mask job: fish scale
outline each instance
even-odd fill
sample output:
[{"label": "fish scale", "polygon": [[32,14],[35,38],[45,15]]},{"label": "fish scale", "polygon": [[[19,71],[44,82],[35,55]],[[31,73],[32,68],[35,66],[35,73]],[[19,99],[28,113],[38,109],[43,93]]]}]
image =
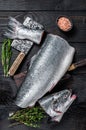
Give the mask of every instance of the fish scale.
[{"label": "fish scale", "polygon": [[11,29],[7,29],[9,30],[5,32],[5,36],[7,36],[9,38],[14,39],[11,45],[13,47],[19,51],[21,52],[19,54],[13,63],[11,67],[8,72],[9,75],[12,76],[14,75],[19,66],[23,60],[26,54],[28,54],[28,53],[32,47],[34,43],[39,45],[41,43],[42,37],[44,33],[44,31],[43,26],[32,19],[28,17],[25,19],[23,24],[22,24],[19,22],[14,18],[10,17],[9,20],[8,25],[10,28]]},{"label": "fish scale", "polygon": [[60,37],[56,35],[50,34],[48,34],[44,42],[44,43],[35,57],[33,58],[32,59],[30,67],[27,73],[27,75],[18,92],[15,102],[19,107],[25,108],[29,106],[30,107],[34,105],[38,100],[39,99],[46,93],[50,90],[56,85],[66,72],[68,69],[72,61],[75,50],[74,48],[69,45],[67,41]]},{"label": "fish scale", "polygon": [[74,93],[73,96],[70,90],[62,90],[62,91],[51,94],[42,98],[38,101],[40,105],[49,116],[50,116],[52,121],[55,121],[60,122],[60,121],[64,114],[68,109],[73,102],[76,98],[77,97]]}]

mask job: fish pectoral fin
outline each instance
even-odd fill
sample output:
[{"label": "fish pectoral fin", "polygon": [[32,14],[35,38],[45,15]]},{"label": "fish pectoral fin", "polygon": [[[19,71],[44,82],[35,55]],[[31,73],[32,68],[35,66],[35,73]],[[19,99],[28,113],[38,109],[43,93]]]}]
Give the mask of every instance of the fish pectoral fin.
[{"label": "fish pectoral fin", "polygon": [[35,102],[31,102],[33,103],[29,104],[29,107],[33,107],[35,104]]}]

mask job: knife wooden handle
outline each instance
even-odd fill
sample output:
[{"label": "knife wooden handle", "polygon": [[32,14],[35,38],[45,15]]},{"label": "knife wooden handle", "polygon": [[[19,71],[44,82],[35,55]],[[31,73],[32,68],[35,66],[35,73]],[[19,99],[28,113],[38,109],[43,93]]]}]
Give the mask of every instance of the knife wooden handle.
[{"label": "knife wooden handle", "polygon": [[74,70],[79,67],[85,66],[86,64],[86,59],[82,59],[84,60],[81,60],[71,65],[68,71],[70,71]]},{"label": "knife wooden handle", "polygon": [[21,52],[19,54],[13,63],[11,67],[8,72],[9,75],[12,76],[13,76],[16,71],[21,63],[25,56],[25,54]]}]

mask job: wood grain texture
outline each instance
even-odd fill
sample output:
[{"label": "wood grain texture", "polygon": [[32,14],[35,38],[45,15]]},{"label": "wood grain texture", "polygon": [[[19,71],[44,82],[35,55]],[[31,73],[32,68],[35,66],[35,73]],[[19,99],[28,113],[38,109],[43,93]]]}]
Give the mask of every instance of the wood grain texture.
[{"label": "wood grain texture", "polygon": [[[49,117],[45,118],[47,119],[42,120],[41,124],[41,128],[40,126],[39,130],[52,130],[53,127],[53,130],[70,130],[68,129],[73,130],[77,130],[77,129],[81,130],[85,130],[86,126],[86,113],[85,109],[86,97],[86,74],[83,75],[73,76],[72,76],[71,80],[70,80],[66,82],[64,82],[59,85],[57,85],[53,91],[54,92],[59,91],[65,89],[72,89],[74,94],[75,92],[77,96],[77,97],[76,101],[75,101],[66,113],[65,113],[63,118],[60,123],[55,122],[51,122]],[[0,130],[17,130],[15,129],[22,130],[26,130],[30,129],[31,130],[35,130],[32,128],[26,127],[26,126],[22,124],[20,125],[15,126],[10,128],[8,128],[9,124],[11,124],[11,121],[10,121],[6,119],[5,120],[1,120],[0,123],[0,128],[1,128]],[[7,108],[2,110],[2,112],[7,113],[9,112],[9,108],[7,106]],[[13,109],[13,106],[10,106],[10,110]],[[4,83],[5,81],[4,79],[4,81],[2,80]],[[6,123],[5,124],[5,125],[2,124]],[[81,84],[82,82],[82,86]],[[15,108],[16,110],[16,107]]]},{"label": "wood grain texture", "polygon": [[[75,43],[68,43],[76,49],[76,51],[73,62],[76,62],[85,58],[86,58],[86,51],[85,47],[86,49],[86,44],[84,43],[79,43],[81,42],[77,43],[79,42]],[[31,50],[25,58],[21,65],[20,66],[16,73],[19,73],[24,71],[25,70],[26,70],[28,62],[29,63],[30,63],[31,57],[35,55],[38,51],[40,49],[41,45],[40,46],[34,45]],[[86,73],[86,66],[83,67],[79,68],[78,68],[75,70],[70,73],[76,74],[81,73]],[[19,53],[17,50],[13,49],[12,48],[13,52],[11,62],[11,66],[13,62]],[[1,60],[0,62],[0,75],[3,75],[3,71],[1,63]],[[1,48],[2,42],[1,44],[0,42],[0,50]]]},{"label": "wood grain texture", "polygon": [[[1,49],[3,38],[4,40],[3,32],[7,27],[8,17],[11,16],[16,18],[21,22],[23,22],[24,18],[28,16],[29,16],[38,22],[44,25],[46,31],[50,33],[56,34],[64,38],[68,41],[71,46],[75,47],[76,51],[73,61],[74,62],[76,62],[85,58],[86,58],[86,0],[44,0],[46,1],[40,0],[0,0],[0,56],[1,54]],[[71,72],[68,73],[71,74],[71,78],[69,80],[61,82],[57,85],[56,85],[55,89],[51,91],[51,93],[65,89],[72,89],[75,94],[77,95],[77,99],[72,105],[64,116],[60,123],[51,122],[49,117],[42,121],[41,126],[39,130],[67,130],[86,130],[86,66],[79,68]],[[28,130],[34,130],[34,129],[26,126],[22,124],[23,125],[19,125],[9,128],[8,127],[11,122],[7,119],[9,111],[16,110],[17,108],[12,105],[10,106],[2,106],[0,105],[0,130]],[[74,24],[74,26],[73,30],[69,33],[64,33],[59,30],[56,24],[56,18],[61,15],[64,15],[69,16],[72,20]],[[12,92],[13,98],[16,94],[18,89],[15,84],[13,79],[9,78],[4,78],[3,75],[3,69],[1,63],[1,59],[0,62],[0,90],[3,89],[8,89],[12,90]],[[28,68],[27,64],[29,64],[32,56],[37,53],[41,46],[34,45],[27,56],[25,58],[23,62],[20,66],[16,73],[16,74],[24,71]],[[18,51],[12,48],[13,53],[11,61],[11,65],[19,53]],[[5,118],[2,121],[1,119]],[[38,130],[38,129],[39,128],[35,129],[36,130]]]},{"label": "wood grain texture", "polygon": [[[38,22],[44,25],[45,29],[47,32],[62,36],[64,38],[70,42],[86,42],[86,37],[85,39],[86,35],[85,36],[86,32],[86,13],[84,12],[85,13],[80,12],[76,13],[78,12],[61,12],[55,11],[57,12],[51,11],[47,12],[43,11],[43,12],[41,11],[39,12],[26,12],[28,13],[20,12],[4,12],[2,17],[2,12],[0,12],[0,31],[1,29],[0,34],[0,40],[1,42],[3,38],[2,35],[4,31],[5,31],[7,27],[8,17],[11,16],[16,18],[21,22],[23,22],[24,18],[28,16],[32,18]],[[64,33],[58,29],[56,22],[57,17],[61,15],[65,15],[69,16],[72,20],[74,24],[74,26],[72,30],[68,33]]]},{"label": "wood grain texture", "polygon": [[22,1],[16,0],[0,0],[0,10],[5,10],[3,11],[10,10],[15,10],[13,11],[20,10],[27,11],[34,10],[32,11],[36,10],[34,11],[39,10],[64,10],[62,11],[69,10],[73,10],[71,11],[78,10],[86,10],[86,1],[84,0],[43,0],[45,1],[41,0],[20,0]]},{"label": "wood grain texture", "polygon": [[[54,33],[52,34],[57,34],[61,36],[67,40],[68,40],[69,44],[73,46],[74,48],[75,46],[76,52],[74,59],[74,62],[81,60],[81,59],[86,58],[86,49],[85,51],[86,45],[86,35],[85,37],[86,31],[86,16],[84,11],[84,13],[80,12],[76,13],[78,12],[72,12],[72,10],[70,14],[70,12],[61,12],[55,11],[57,12],[51,11],[47,12],[45,11],[41,12],[43,11],[35,12],[11,12],[7,11],[9,12],[0,12],[0,27],[1,31],[0,38],[0,47],[1,49],[2,41],[5,38],[1,35],[3,32],[3,30],[5,30],[7,26],[8,18],[10,16],[12,16],[16,18],[21,22],[23,22],[24,19],[28,16],[32,18],[38,22],[44,25],[46,31],[47,30],[49,32]],[[56,24],[56,19],[60,14],[61,16],[61,14],[70,16],[73,21],[74,25],[74,29],[69,33],[64,33],[59,30]],[[24,61],[20,67],[19,68],[17,72],[18,73],[26,69],[27,65],[27,62],[30,62],[31,57],[38,51],[40,47],[39,47],[35,45],[34,46],[30,52],[26,57]],[[72,72],[73,74],[80,73],[86,73],[86,67],[82,67],[82,68],[76,70]],[[13,50],[13,54],[11,62],[11,65],[17,56],[19,52],[14,49]],[[1,65],[1,61],[0,64],[0,72],[1,76],[3,74],[3,70]]]},{"label": "wood grain texture", "polygon": [[25,54],[21,52],[19,54],[13,63],[11,67],[8,72],[9,75],[12,76],[13,76],[20,65],[23,61],[24,57],[25,59]]}]

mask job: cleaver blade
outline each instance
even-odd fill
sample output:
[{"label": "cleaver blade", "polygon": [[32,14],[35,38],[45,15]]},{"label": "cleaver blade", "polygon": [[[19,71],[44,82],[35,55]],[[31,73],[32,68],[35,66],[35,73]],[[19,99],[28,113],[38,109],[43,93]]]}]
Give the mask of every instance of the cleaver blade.
[{"label": "cleaver blade", "polygon": [[[12,47],[21,52],[19,54],[13,63],[10,69],[9,70],[8,74],[11,76],[13,76],[21,63],[25,56],[30,50],[33,45],[33,42],[29,40],[15,40],[17,39],[13,40],[13,41],[11,45]],[[37,30],[42,30],[45,28],[43,26],[35,21],[29,17],[26,17],[26,18],[23,23],[23,25],[27,27],[28,29]]]}]

